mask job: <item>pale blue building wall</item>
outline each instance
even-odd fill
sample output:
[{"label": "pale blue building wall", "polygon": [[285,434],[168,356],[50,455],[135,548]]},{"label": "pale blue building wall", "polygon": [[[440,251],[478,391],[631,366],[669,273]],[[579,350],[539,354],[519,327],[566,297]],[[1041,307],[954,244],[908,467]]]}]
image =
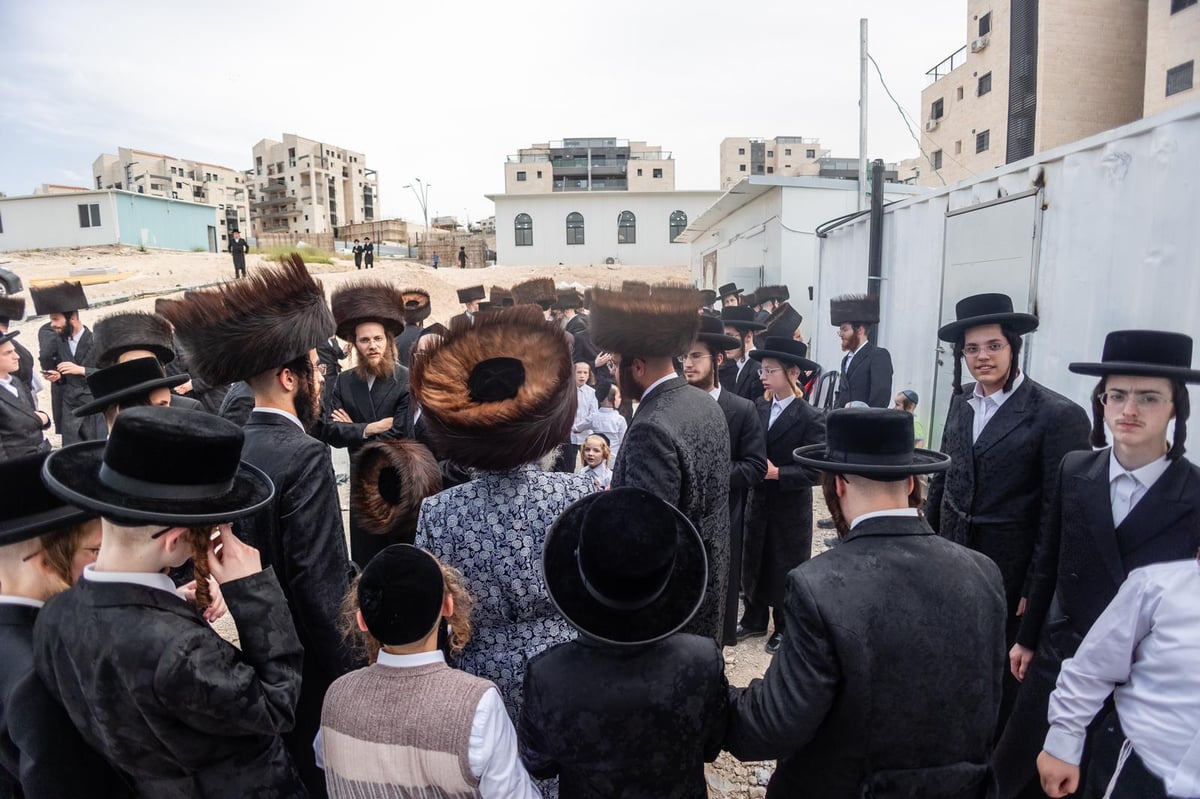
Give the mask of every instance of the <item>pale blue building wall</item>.
[{"label": "pale blue building wall", "polygon": [[113,199],[119,224],[119,241],[123,244],[184,251],[201,248],[207,251],[210,246],[209,229],[217,226],[216,207],[182,201],[153,197],[126,192],[114,192]]}]

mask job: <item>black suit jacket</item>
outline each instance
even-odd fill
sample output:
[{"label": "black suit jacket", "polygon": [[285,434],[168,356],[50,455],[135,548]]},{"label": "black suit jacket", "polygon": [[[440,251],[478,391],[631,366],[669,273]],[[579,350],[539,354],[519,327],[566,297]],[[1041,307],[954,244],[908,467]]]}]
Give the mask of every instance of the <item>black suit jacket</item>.
[{"label": "black suit jacket", "polygon": [[731,689],[732,717],[725,748],[742,760],[780,759],[766,796],[839,798],[918,796],[929,799],[963,799],[983,796],[990,779],[988,764],[1005,665],[1003,587],[997,568],[987,558],[940,538],[919,518],[877,518],[861,522],[839,545],[789,573],[785,609],[789,631],[763,678],[744,689]]},{"label": "black suit jacket", "polygon": [[891,406],[893,397],[891,389],[893,370],[890,354],[886,349],[879,348],[872,341],[867,341],[853,357],[847,370],[843,372],[839,385],[834,407],[841,408],[851,402],[858,401],[864,402],[871,407],[887,408]]},{"label": "black suit jacket", "polygon": [[43,431],[47,426],[37,414],[36,401],[27,384],[14,375],[12,385],[17,388],[18,395],[14,396],[7,388],[0,387],[0,460],[31,454],[49,449],[49,445],[45,440]]},{"label": "black suit jacket", "polygon": [[86,380],[86,375],[95,371],[95,358],[93,352],[93,336],[91,330],[85,326],[77,343],[75,352],[71,353],[69,340],[57,337],[57,363],[72,362],[84,367],[85,375],[64,375],[59,382],[63,385],[64,407],[68,412],[93,400],[93,396]]},{"label": "black suit jacket", "polygon": [[[753,403],[760,399],[764,396],[764,388],[758,373],[761,363],[751,359],[743,367],[740,374],[736,371],[737,367],[736,362],[732,362],[733,373],[728,377],[731,384],[728,389],[738,396],[748,400]],[[728,387],[723,383],[723,388]]]},{"label": "black suit jacket", "polygon": [[19,357],[19,369],[15,376],[27,385],[31,385],[33,372],[36,360],[30,351],[26,348],[16,339],[10,339]]},{"label": "black suit jacket", "polygon": [[722,388],[717,397],[717,402],[725,416],[730,439],[731,465],[729,484],[730,546],[730,576],[727,587],[724,623],[725,643],[736,642],[736,627],[738,615],[738,602],[741,585],[742,562],[746,505],[750,490],[761,483],[766,473],[767,463],[765,440],[754,404]]},{"label": "black suit jacket", "polygon": [[394,419],[391,429],[369,440],[412,438],[411,400],[408,368],[396,364],[391,379],[376,379],[370,389],[354,370],[347,370],[338,375],[332,391],[329,410],[344,409],[354,421],[352,424],[329,421],[323,425],[323,439],[332,446],[347,448],[352,455],[365,444],[364,432],[367,424],[390,416]]},{"label": "black suit jacket", "polygon": [[409,368],[411,364],[412,347],[422,332],[423,326],[419,324],[407,324],[402,332],[396,339],[396,346],[398,358],[400,362],[404,367]]},{"label": "black suit jacket", "polygon": [[316,347],[319,362],[326,366],[325,376],[328,383],[332,383],[335,378],[339,376],[342,369],[340,361],[347,357],[347,353],[339,346],[326,339]]}]

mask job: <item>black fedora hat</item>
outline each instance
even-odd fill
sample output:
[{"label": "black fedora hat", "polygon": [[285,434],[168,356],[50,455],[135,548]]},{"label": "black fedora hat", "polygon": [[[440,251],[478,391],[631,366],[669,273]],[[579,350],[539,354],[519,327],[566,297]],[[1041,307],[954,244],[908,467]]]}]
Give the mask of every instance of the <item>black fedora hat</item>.
[{"label": "black fedora hat", "polygon": [[164,407],[136,407],[119,414],[107,441],[78,443],[50,454],[41,471],[47,487],[61,499],[127,525],[164,524],[183,526],[214,524],[245,516],[267,505],[274,495],[274,485],[265,473],[240,459],[244,433],[238,425],[205,412]]},{"label": "black fedora hat", "polygon": [[1004,326],[1018,335],[1022,335],[1035,331],[1040,321],[1035,315],[1014,311],[1011,297],[998,293],[985,293],[970,296],[958,301],[955,308],[956,320],[941,327],[938,332],[939,340],[954,343],[970,328],[994,324]]},{"label": "black fedora hat", "polygon": [[20,331],[14,330],[6,333],[0,333],[0,345],[1,345],[16,338],[20,333]]},{"label": "black fedora hat", "polygon": [[718,349],[724,351],[735,349],[740,346],[740,341],[736,338],[725,334],[724,329],[725,325],[719,317],[707,315],[702,315],[700,321],[700,329],[697,335],[697,339]]},{"label": "black fedora hat", "polygon": [[76,415],[85,416],[100,412],[109,407],[159,388],[174,388],[190,380],[189,374],[166,375],[157,359],[152,357],[141,357],[94,371],[85,378],[95,399],[75,410]]},{"label": "black fedora hat", "polygon": [[62,529],[96,517],[96,513],[84,510],[65,503],[49,491],[42,480],[42,467],[50,453],[44,452],[0,461],[0,487],[6,499],[0,506],[0,547],[18,543],[48,532]]},{"label": "black fedora hat", "polygon": [[645,644],[671,635],[693,617],[705,594],[708,567],[703,542],[691,522],[675,508],[651,493],[630,486],[587,495],[569,506],[550,527],[543,553],[543,569],[550,599],[569,623],[591,638],[617,645]]},{"label": "black fedora hat", "polygon": [[765,358],[773,358],[788,364],[798,366],[803,371],[820,371],[820,365],[807,358],[807,345],[803,342],[797,341],[791,338],[768,336],[763,339],[763,346],[750,351],[748,357],[760,362]]},{"label": "black fedora hat", "polygon": [[1069,364],[1069,370],[1075,373],[1094,376],[1105,376],[1115,374],[1137,376],[1162,377],[1187,383],[1200,383],[1200,370],[1192,369],[1192,354],[1193,342],[1190,336],[1173,332],[1145,330],[1110,331],[1105,340],[1101,363],[1077,362]]},{"label": "black fedora hat", "polygon": [[880,480],[897,480],[908,476],[938,472],[948,469],[951,461],[949,456],[929,450],[915,448],[913,416],[905,411],[879,408],[846,408],[832,411],[826,416],[826,443],[806,446],[794,450],[793,457],[802,465],[826,472],[857,475]]},{"label": "black fedora hat", "polygon": [[735,296],[743,294],[743,289],[739,288],[736,284],[731,282],[720,286],[717,291],[718,296],[722,299],[731,296]]},{"label": "black fedora hat", "polygon": [[727,326],[733,327],[743,332],[753,332],[765,330],[766,325],[755,320],[756,315],[749,303],[743,305],[722,307],[721,314],[723,323]]}]

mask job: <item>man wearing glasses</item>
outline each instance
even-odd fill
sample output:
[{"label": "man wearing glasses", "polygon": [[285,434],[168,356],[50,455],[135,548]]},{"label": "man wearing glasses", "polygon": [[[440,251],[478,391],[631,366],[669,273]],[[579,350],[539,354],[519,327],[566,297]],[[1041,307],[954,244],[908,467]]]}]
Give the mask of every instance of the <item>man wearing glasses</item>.
[{"label": "man wearing glasses", "polygon": [[[1028,378],[1018,367],[1023,335],[1038,329],[1036,315],[1014,312],[1011,298],[1002,294],[979,294],[958,301],[955,320],[939,329],[939,338],[954,345],[954,391],[943,434],[942,451],[953,458],[949,470],[933,477],[924,511],[931,526],[944,537],[988,555],[998,564],[1004,581],[1007,602],[1006,647],[1012,647],[1025,609],[1036,546],[1046,533],[1054,483],[1062,457],[1072,450],[1088,450],[1088,416],[1078,405]],[[1011,711],[1019,683],[1011,674],[1006,674],[997,729],[999,735]],[[961,363],[965,359],[975,384],[961,385]]]}]

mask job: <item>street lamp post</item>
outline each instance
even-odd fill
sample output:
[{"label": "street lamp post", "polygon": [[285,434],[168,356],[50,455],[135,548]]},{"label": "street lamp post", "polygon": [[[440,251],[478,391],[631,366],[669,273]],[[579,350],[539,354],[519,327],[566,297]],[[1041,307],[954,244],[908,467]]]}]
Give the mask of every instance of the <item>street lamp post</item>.
[{"label": "street lamp post", "polygon": [[425,227],[425,232],[428,239],[429,232],[428,197],[428,191],[432,185],[431,183],[425,183],[419,178],[414,178],[413,181],[416,185],[411,184],[405,184],[402,188],[408,188],[414,193],[422,210]]}]

